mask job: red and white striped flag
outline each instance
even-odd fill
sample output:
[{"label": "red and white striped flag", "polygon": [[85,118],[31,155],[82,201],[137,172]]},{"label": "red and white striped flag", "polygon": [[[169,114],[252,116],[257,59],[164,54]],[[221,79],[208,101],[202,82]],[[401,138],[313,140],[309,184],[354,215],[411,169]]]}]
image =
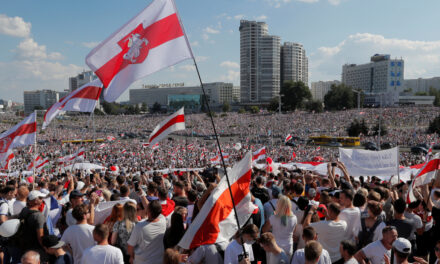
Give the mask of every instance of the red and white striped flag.
[{"label": "red and white striped flag", "polygon": [[9,155],[11,150],[15,148],[34,144],[36,139],[37,124],[36,123],[36,113],[34,112],[27,117],[19,123],[10,129],[0,134],[0,164],[4,164],[4,163]]},{"label": "red and white striped flag", "polygon": [[221,157],[218,155],[216,155],[216,156],[210,159],[211,164],[220,164],[221,160]]},{"label": "red and white striped flag", "polygon": [[84,158],[85,152],[84,148],[80,148],[78,151],[72,154],[62,157],[58,159],[58,163],[61,164],[71,162],[77,159],[81,159]]},{"label": "red and white striped flag", "polygon": [[184,107],[183,107],[168,117],[155,127],[149,138],[149,142],[151,146],[155,144],[164,138],[171,133],[185,129]]},{"label": "red and white striped flag", "polygon": [[[121,154],[125,154],[126,153],[126,149],[123,149],[121,152]],[[132,155],[134,156],[134,152]]]},{"label": "red and white striped flag", "polygon": [[204,160],[205,158],[205,154],[203,151],[200,156],[200,161]]},{"label": "red and white striped flag", "polygon": [[289,134],[288,134],[285,139],[285,143],[289,142],[292,138],[293,137]]},{"label": "red and white striped flag", "polygon": [[296,158],[296,153],[294,152],[292,152],[291,159],[289,160],[292,160]]},{"label": "red and white striped flag", "polygon": [[106,137],[107,141],[113,141],[117,139],[113,136],[108,136]]},{"label": "red and white striped flag", "polygon": [[155,143],[157,144],[152,145],[151,149],[152,147],[152,150],[155,150],[159,148],[159,143]]},{"label": "red and white striped flag", "polygon": [[171,66],[187,59],[194,58],[178,16],[176,8],[173,0],[155,0],[135,17],[92,50],[86,57],[86,63],[96,74],[101,80],[105,88],[103,92],[105,101],[113,102],[135,81],[160,70]]},{"label": "red and white striped flag", "polygon": [[435,142],[431,142],[430,147],[425,158],[425,161],[428,162],[431,157],[433,153],[432,154],[432,150],[434,143]]},{"label": "red and white striped flag", "polygon": [[36,170],[39,171],[48,165],[49,165],[49,160],[50,159],[46,158],[45,159],[38,162],[35,167]]},{"label": "red and white striped flag", "polygon": [[34,166],[34,163],[36,168],[41,162],[42,160],[43,159],[39,156],[38,156],[33,160],[35,161],[30,161],[32,162],[28,164],[27,169],[28,170],[32,170]]},{"label": "red and white striped flag", "polygon": [[148,143],[142,143],[142,147],[147,147],[151,144]]},{"label": "red and white striped flag", "polygon": [[440,170],[440,154],[436,154],[430,161],[426,162],[424,166],[422,167],[413,180],[409,188],[407,196],[407,203],[409,203],[413,202],[417,200],[414,194],[414,189],[418,186],[426,184],[430,182],[435,177],[437,169],[438,170]]},{"label": "red and white striped flag", "polygon": [[[204,204],[199,213],[187,230],[178,245],[183,248],[188,249],[192,249],[202,245],[228,241],[235,234],[238,229],[237,225],[230,192],[227,185],[226,177],[223,177],[217,186],[212,192]],[[240,226],[243,226],[257,207],[252,203],[249,189],[251,180],[252,168],[251,170],[252,156],[249,152],[242,161],[236,164],[228,174],[231,186],[231,192],[235,203]]]},{"label": "red and white striped flag", "polygon": [[51,106],[46,112],[44,118],[42,129],[45,129],[54,118],[62,111],[88,112],[94,111],[97,102],[101,93],[102,89],[102,85],[99,80],[95,80],[75,90],[68,95],[62,98],[56,103]]},{"label": "red and white striped flag", "polygon": [[28,154],[32,154],[33,150],[33,145],[31,145],[28,151]]},{"label": "red and white striped flag", "polygon": [[99,145],[98,148],[101,149],[105,148],[107,145],[108,144],[103,143]]},{"label": "red and white striped flag", "polygon": [[194,144],[189,144],[187,147],[188,150],[193,150],[194,148]]},{"label": "red and white striped flag", "polygon": [[266,151],[265,147],[263,147],[257,150],[258,151],[253,152],[253,155],[252,160],[255,161],[266,158]]},{"label": "red and white striped flag", "polygon": [[7,155],[7,159],[6,159],[4,167],[3,166],[2,170],[9,170],[9,166],[11,162],[15,159],[15,156],[13,152],[11,150],[9,155]]}]

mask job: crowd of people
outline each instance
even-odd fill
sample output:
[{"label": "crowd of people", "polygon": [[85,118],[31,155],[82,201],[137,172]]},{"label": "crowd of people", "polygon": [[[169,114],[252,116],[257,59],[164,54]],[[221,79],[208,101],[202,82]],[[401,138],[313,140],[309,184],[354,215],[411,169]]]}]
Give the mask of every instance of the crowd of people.
[{"label": "crowd of people", "polygon": [[[10,170],[18,172],[15,177],[5,175],[0,184],[0,263],[94,263],[176,264],[181,263],[269,264],[326,263],[437,263],[440,256],[440,176],[414,190],[417,201],[408,203],[407,196],[410,182],[401,182],[394,185],[376,177],[352,178],[343,163],[337,161],[337,149],[299,144],[293,148],[284,144],[284,137],[288,134],[301,138],[317,135],[346,136],[346,128],[356,115],[370,124],[375,124],[379,115],[388,129],[388,135],[382,137],[382,141],[404,146],[438,141],[438,135],[425,133],[427,126],[436,113],[435,108],[402,108],[354,110],[317,114],[301,112],[280,115],[260,113],[254,115],[231,113],[214,119],[222,141],[223,152],[228,152],[228,165],[232,166],[249,152],[266,145],[267,155],[278,161],[290,161],[295,151],[297,161],[309,161],[317,155],[329,161],[326,175],[318,175],[310,171],[282,168],[274,172],[253,168],[250,193],[252,203],[258,208],[229,240],[212,242],[190,249],[180,247],[179,242],[198,215],[208,198],[224,176],[223,170],[212,166],[210,158],[218,152],[215,142],[202,138],[213,134],[208,117],[203,114],[185,115],[187,129],[168,139],[163,140],[156,149],[143,145],[149,133],[165,116],[95,116],[96,135],[91,128],[92,120],[85,116],[76,116],[66,120],[57,120],[47,129],[38,133],[39,145],[31,150],[27,147],[16,150]],[[84,160],[103,166],[102,170],[68,170],[57,159],[77,151],[82,147],[86,148]],[[50,165],[29,176],[24,174],[36,153],[50,159]],[[61,140],[104,138],[114,134],[115,139],[88,145],[61,144]],[[423,162],[422,155],[401,153],[401,165],[412,165]],[[0,131],[12,126],[16,118],[12,116],[4,116],[0,125]],[[376,141],[373,135],[361,135],[362,141]],[[167,168],[177,168],[174,172],[160,171]],[[136,134],[135,138],[125,138],[127,133]]]}]

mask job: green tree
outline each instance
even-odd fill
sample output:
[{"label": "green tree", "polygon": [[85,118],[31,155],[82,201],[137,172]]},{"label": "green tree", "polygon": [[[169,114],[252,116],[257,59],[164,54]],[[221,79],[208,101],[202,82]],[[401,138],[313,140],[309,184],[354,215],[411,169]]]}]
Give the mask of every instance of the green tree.
[{"label": "green tree", "polygon": [[323,112],[323,105],[321,101],[319,100],[310,100],[305,103],[305,109],[309,111],[310,112],[320,113]]},{"label": "green tree", "polygon": [[94,111],[94,115],[100,116],[104,115],[104,112],[97,108],[95,108]]},{"label": "green tree", "polygon": [[230,104],[228,103],[230,102],[224,102],[222,106],[222,111],[225,112],[230,112],[231,108]]},{"label": "green tree", "polygon": [[115,115],[119,114],[120,110],[120,109],[119,105],[115,103],[111,103],[104,101],[102,105],[103,107],[104,112],[109,115]]},{"label": "green tree", "polygon": [[41,106],[36,106],[35,105],[34,110],[43,110],[43,107]]},{"label": "green tree", "polygon": [[440,135],[440,115],[438,115],[435,119],[430,122],[427,132],[431,134],[432,133],[438,133],[436,134]]},{"label": "green tree", "polygon": [[137,103],[134,108],[134,112],[135,114],[139,114],[141,110],[140,109],[139,105]]},{"label": "green tree", "polygon": [[436,106],[440,106],[440,90],[435,89],[434,87],[430,87],[429,90],[429,95],[431,96],[435,96],[435,99],[433,105]]},{"label": "green tree", "polygon": [[413,94],[416,96],[426,96],[429,94],[426,92],[417,92]]},{"label": "green tree", "polygon": [[239,114],[243,114],[247,112],[246,111],[244,108],[240,108],[238,111]]},{"label": "green tree", "polygon": [[254,114],[256,114],[260,112],[260,110],[258,106],[251,106],[250,108],[250,112]]},{"label": "green tree", "polygon": [[271,111],[273,112],[278,111],[279,105],[279,97],[276,97],[272,98],[267,109],[269,110],[267,111]]},{"label": "green tree", "polygon": [[144,112],[148,112],[148,108],[146,103],[144,101],[141,105],[140,111],[146,113]]},{"label": "green tree", "polygon": [[312,97],[310,90],[302,81],[295,82],[291,81],[286,81],[283,85],[281,89],[282,103],[282,110],[293,111],[302,106],[305,99],[311,99]]},{"label": "green tree", "polygon": [[350,109],[356,106],[357,104],[357,97],[352,90],[351,87],[349,87],[344,84],[339,84],[341,85],[332,85],[331,90],[325,95],[324,100],[325,108],[328,110],[337,110]]},{"label": "green tree", "polygon": [[161,111],[161,105],[157,102],[155,102],[152,107],[151,112],[153,113],[157,113]]},{"label": "green tree", "polygon": [[[382,122],[381,121],[380,130],[380,135],[383,136],[387,135],[388,131],[387,126]],[[379,121],[373,128],[373,135],[375,136],[379,135]]]},{"label": "green tree", "polygon": [[364,119],[362,119],[362,121],[355,119],[349,126],[347,129],[347,132],[350,137],[357,137],[362,133],[363,135],[367,135],[368,133],[368,127],[367,127]]}]

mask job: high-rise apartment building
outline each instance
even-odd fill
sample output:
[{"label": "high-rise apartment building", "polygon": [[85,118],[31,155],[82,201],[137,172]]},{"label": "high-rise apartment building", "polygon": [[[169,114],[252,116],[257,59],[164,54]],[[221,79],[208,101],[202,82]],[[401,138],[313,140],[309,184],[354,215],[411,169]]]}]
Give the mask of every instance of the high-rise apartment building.
[{"label": "high-rise apartment building", "polygon": [[94,73],[93,71],[83,71],[83,72],[74,77],[70,77],[69,80],[69,91],[71,92],[92,81],[96,79],[97,77]]},{"label": "high-rise apartment building", "polygon": [[429,93],[429,89],[432,88],[437,89],[435,90],[440,90],[440,77],[434,77],[432,78],[424,78],[412,79],[408,79],[404,81],[405,85],[404,84],[405,90],[407,90],[411,92],[411,93],[415,93],[419,92],[424,93]]},{"label": "high-rise apartment building", "polygon": [[59,100],[59,96],[57,91],[49,90],[37,90],[35,91],[24,91],[24,110],[26,114],[33,112],[36,108],[47,109]]},{"label": "high-rise apartment building", "polygon": [[281,47],[281,85],[286,81],[301,81],[308,85],[308,59],[306,55],[306,52],[302,44],[291,42],[285,42]]},{"label": "high-rise apartment building", "polygon": [[280,37],[268,35],[268,27],[266,23],[253,21],[240,20],[240,75],[241,103],[248,104],[256,104],[267,103],[273,98],[279,96],[280,86]]}]

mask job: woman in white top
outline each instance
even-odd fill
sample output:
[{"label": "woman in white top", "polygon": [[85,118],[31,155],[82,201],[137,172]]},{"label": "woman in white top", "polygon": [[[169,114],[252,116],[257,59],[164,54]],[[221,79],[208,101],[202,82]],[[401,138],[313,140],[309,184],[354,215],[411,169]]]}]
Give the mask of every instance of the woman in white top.
[{"label": "woman in white top", "polygon": [[263,227],[263,232],[267,232],[271,229],[277,243],[284,251],[289,257],[293,254],[293,234],[295,227],[297,223],[297,217],[292,213],[291,206],[291,202],[287,196],[283,195],[279,197],[274,215],[270,216],[268,220]]}]

